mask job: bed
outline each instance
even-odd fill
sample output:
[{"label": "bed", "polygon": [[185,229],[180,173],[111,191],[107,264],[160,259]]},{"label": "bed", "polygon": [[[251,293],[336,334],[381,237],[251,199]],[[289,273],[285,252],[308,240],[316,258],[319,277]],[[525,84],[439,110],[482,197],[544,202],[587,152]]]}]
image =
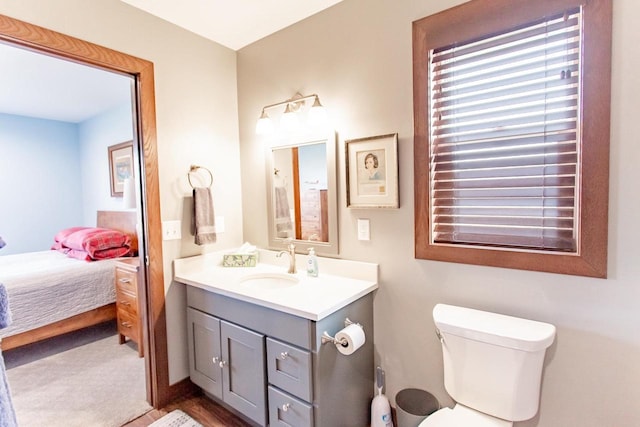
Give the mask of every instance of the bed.
[{"label": "bed", "polygon": [[[0,256],[0,283],[4,284],[8,293],[12,318],[12,325],[0,331],[1,346],[4,351],[107,321],[116,318],[115,299],[115,258],[89,262],[71,258],[56,250]],[[134,211],[97,211],[97,227],[106,228],[123,232],[130,237],[132,253],[137,253],[138,246],[136,227],[138,214]]]}]

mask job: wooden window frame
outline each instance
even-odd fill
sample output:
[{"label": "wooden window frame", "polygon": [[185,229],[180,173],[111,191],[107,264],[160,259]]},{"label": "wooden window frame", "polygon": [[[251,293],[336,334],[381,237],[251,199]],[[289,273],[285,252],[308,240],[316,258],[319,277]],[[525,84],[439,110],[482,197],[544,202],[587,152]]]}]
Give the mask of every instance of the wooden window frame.
[{"label": "wooden window frame", "polygon": [[[535,2],[515,2],[511,0],[472,0],[461,5],[413,22],[414,122],[415,246],[415,258],[604,278],[607,274],[608,206],[611,70],[612,0],[539,0]],[[580,182],[578,186],[579,246],[576,254],[554,253],[473,246],[431,244],[430,239],[430,215],[431,205],[429,197],[430,175],[429,137],[428,60],[430,50],[490,34],[555,14],[583,5],[582,78],[581,132],[582,145]]]}]

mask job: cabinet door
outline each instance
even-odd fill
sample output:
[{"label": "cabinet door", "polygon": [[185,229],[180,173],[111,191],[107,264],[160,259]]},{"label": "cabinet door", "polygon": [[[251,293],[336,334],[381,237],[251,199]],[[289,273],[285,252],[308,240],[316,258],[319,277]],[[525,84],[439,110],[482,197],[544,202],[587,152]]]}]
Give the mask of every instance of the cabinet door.
[{"label": "cabinet door", "polygon": [[188,341],[189,359],[190,377],[193,382],[214,396],[222,399],[222,384],[221,369],[219,365],[221,359],[220,336],[220,320],[214,317],[188,307],[187,317],[188,325]]},{"label": "cabinet door", "polygon": [[265,369],[265,353],[264,336],[236,325],[220,320],[222,353],[224,358],[223,369],[223,401],[261,425],[266,426],[266,392]]}]

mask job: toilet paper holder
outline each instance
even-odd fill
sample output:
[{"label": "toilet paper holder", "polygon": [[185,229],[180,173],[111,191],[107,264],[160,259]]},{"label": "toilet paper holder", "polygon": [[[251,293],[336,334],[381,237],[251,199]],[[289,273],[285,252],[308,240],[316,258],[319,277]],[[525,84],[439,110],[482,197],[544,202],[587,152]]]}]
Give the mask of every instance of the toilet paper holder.
[{"label": "toilet paper holder", "polygon": [[[335,345],[339,345],[346,346],[346,341],[342,341],[338,340],[334,337],[328,334],[327,331],[324,331],[321,338],[321,344],[325,344],[330,342],[334,344]],[[363,327],[359,323],[351,321],[349,318],[345,318],[344,324],[345,326],[346,327],[353,324],[360,325],[358,326]]]}]

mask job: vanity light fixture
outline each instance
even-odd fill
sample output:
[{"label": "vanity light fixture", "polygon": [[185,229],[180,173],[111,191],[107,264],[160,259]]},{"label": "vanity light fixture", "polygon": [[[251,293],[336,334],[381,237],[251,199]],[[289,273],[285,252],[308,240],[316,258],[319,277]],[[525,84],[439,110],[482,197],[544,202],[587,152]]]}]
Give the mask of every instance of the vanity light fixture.
[{"label": "vanity light fixture", "polygon": [[327,116],[326,111],[320,102],[317,94],[313,94],[304,96],[297,92],[292,98],[276,103],[264,106],[262,109],[261,115],[256,125],[256,134],[268,134],[274,131],[274,125],[266,110],[277,107],[286,106],[280,120],[280,126],[287,131],[292,131],[297,129],[300,124],[298,114],[303,106],[306,104],[306,100],[314,98],[314,102],[310,108],[308,114],[309,124],[313,126],[320,126],[326,123]]}]

